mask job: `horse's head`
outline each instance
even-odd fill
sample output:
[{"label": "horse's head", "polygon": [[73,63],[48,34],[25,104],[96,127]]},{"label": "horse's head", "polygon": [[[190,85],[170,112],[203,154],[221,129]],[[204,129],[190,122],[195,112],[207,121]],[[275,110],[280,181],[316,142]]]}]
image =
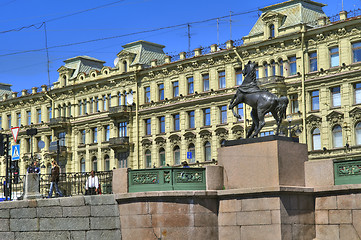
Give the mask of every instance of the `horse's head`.
[{"label": "horse's head", "polygon": [[243,76],[247,76],[250,73],[256,68],[257,64],[254,62],[249,61],[245,66],[242,73],[243,73]]}]

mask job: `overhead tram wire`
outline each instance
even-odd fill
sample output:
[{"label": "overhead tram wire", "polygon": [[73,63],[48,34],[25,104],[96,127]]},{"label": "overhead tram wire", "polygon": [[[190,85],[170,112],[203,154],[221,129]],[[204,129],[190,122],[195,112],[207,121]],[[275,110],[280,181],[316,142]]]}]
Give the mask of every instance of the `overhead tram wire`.
[{"label": "overhead tram wire", "polygon": [[[130,36],[140,34],[158,31],[168,29],[182,27],[187,27],[192,24],[196,24],[203,23],[219,19],[228,18],[229,18],[229,15],[225,15],[227,16],[224,16],[213,18],[197,21],[175,25],[163,27],[147,30],[136,32],[125,34],[120,35],[101,38],[89,40],[78,42],[59,45],[47,47],[50,49],[65,47],[83,44],[100,41],[108,40],[113,39]],[[32,52],[37,52],[42,51],[47,49],[45,48],[41,48],[39,49],[26,50],[22,51],[14,52],[5,54],[1,54],[0,57],[10,56]],[[257,9],[239,13],[235,13],[231,16],[245,15],[250,13],[257,12],[260,11]],[[43,22],[41,26],[44,24]]]},{"label": "overhead tram wire", "polygon": [[[3,31],[0,31],[0,34],[8,33],[9,32],[20,31],[24,29],[32,28],[33,27],[37,29],[39,29],[43,26],[44,22],[48,22],[47,23],[61,19],[79,14],[86,12],[95,10],[97,9],[106,7],[117,4],[121,2],[123,2],[126,0],[121,0],[117,1],[99,6],[87,9],[72,13],[66,15],[53,18],[42,22],[36,23],[29,25],[12,29]],[[36,26],[40,24],[40,26],[38,27]]]}]

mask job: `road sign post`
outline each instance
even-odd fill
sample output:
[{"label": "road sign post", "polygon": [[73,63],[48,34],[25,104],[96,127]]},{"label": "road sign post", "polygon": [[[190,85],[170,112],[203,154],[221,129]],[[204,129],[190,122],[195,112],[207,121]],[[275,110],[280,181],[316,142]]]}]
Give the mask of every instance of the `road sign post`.
[{"label": "road sign post", "polygon": [[15,160],[19,160],[20,158],[20,145],[13,145],[12,148],[12,158],[13,162]]},{"label": "road sign post", "polygon": [[11,130],[15,143],[17,142],[17,139],[19,131],[19,127],[15,127],[11,128]]}]

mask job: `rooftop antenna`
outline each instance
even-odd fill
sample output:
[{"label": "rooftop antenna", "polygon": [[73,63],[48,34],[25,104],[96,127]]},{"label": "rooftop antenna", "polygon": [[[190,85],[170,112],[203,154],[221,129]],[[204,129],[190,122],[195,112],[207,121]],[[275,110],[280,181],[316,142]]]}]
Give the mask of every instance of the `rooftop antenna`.
[{"label": "rooftop antenna", "polygon": [[187,24],[188,34],[188,52],[190,52],[190,43],[191,39],[190,28],[190,24]]},{"label": "rooftop antenna", "polygon": [[219,18],[217,18],[217,39],[218,47],[220,43],[219,40]]},{"label": "rooftop antenna", "polygon": [[342,0],[342,12],[344,9],[344,1]]},{"label": "rooftop antenna", "polygon": [[230,23],[230,41],[232,38],[232,22],[231,18],[232,14],[232,11],[230,11],[230,21],[229,19]]}]

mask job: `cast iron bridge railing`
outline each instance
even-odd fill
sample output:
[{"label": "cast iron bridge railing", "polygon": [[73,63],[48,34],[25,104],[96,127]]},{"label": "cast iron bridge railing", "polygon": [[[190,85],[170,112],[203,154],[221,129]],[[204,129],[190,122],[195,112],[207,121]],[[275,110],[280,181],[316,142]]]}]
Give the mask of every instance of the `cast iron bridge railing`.
[{"label": "cast iron bridge railing", "polygon": [[206,168],[160,168],[156,169],[152,169],[129,170],[128,174],[129,192],[161,191],[184,190],[206,190]]},{"label": "cast iron bridge railing", "polygon": [[[60,173],[59,187],[63,194],[66,196],[80,195],[85,194],[85,189],[86,181],[89,177],[89,173],[82,173],[79,172],[75,173]],[[108,194],[112,193],[112,171],[105,171],[101,172],[97,172],[96,175],[99,179],[99,183],[101,186],[102,194]],[[23,188],[25,179],[25,175],[20,175],[16,184],[13,178],[12,183],[12,195],[11,199],[16,199],[23,195]],[[40,174],[40,191],[41,195],[45,197],[48,196],[48,191],[49,193],[51,174]],[[0,176],[0,182],[1,180],[0,189],[0,201],[5,197],[4,188],[5,176]]]}]

